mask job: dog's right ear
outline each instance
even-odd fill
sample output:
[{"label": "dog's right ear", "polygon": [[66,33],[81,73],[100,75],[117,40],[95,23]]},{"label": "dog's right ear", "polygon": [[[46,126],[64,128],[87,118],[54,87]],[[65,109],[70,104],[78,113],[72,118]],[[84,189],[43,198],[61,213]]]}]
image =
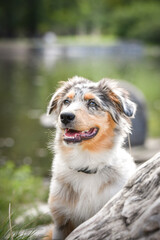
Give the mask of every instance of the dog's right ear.
[{"label": "dog's right ear", "polygon": [[69,90],[71,87],[72,86],[71,83],[67,82],[66,82],[60,81],[62,82],[59,82],[60,87],[57,90],[53,95],[49,103],[47,110],[47,115],[50,115],[52,112],[55,116],[58,115],[59,107],[60,109],[62,99]]},{"label": "dog's right ear", "polygon": [[59,110],[60,101],[61,95],[59,90],[55,92],[52,96],[47,108],[47,115],[52,122],[54,126],[56,126],[58,118]]},{"label": "dog's right ear", "polygon": [[60,91],[59,90],[54,94],[53,95],[51,99],[47,108],[47,115],[49,115],[53,112],[56,112],[58,106],[58,102],[60,98]]},{"label": "dog's right ear", "polygon": [[66,81],[62,81],[59,83],[60,85],[59,89],[54,93],[49,103],[47,110],[47,115],[50,115],[52,113],[56,114],[57,116],[58,112],[59,107],[60,108],[62,101],[62,99],[65,95],[72,87],[75,83],[76,79],[77,80],[75,76],[73,79],[69,79],[69,81],[65,82]]}]

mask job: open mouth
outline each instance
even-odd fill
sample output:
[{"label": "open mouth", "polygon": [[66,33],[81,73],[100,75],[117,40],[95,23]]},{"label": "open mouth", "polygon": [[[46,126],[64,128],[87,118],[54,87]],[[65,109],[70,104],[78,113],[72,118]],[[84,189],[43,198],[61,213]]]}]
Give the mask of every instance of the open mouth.
[{"label": "open mouth", "polygon": [[88,130],[83,131],[79,131],[71,129],[66,128],[64,133],[64,137],[63,140],[67,142],[78,143],[76,142],[81,142],[81,141],[90,139],[96,136],[98,132],[98,128],[94,127],[96,128],[92,128]]}]

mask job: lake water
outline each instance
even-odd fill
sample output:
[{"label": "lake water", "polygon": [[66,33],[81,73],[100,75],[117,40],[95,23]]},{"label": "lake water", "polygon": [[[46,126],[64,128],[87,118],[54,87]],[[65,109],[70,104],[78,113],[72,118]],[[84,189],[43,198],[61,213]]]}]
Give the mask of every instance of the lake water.
[{"label": "lake water", "polygon": [[155,55],[151,56],[147,55],[143,46],[132,44],[121,43],[120,45],[112,46],[58,46],[44,48],[26,47],[17,45],[13,47],[5,46],[0,46],[0,96],[1,100],[0,135],[0,165],[9,160],[16,162],[18,164],[31,164],[36,174],[48,175],[52,158],[51,152],[47,148],[48,143],[52,138],[52,130],[43,127],[40,123],[39,118],[46,110],[51,94],[56,89],[58,81],[66,80],[74,75],[78,75],[96,81],[106,77],[126,80],[136,85],[143,93],[146,98],[148,106],[149,126],[149,136],[156,137],[160,136],[160,129],[159,125],[160,113],[160,78],[159,57]]}]

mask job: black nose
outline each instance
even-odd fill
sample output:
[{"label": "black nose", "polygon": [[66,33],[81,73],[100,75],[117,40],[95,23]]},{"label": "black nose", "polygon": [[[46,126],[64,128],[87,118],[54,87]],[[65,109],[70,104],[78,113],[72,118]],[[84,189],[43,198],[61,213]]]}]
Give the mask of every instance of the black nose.
[{"label": "black nose", "polygon": [[73,113],[69,113],[65,112],[67,113],[62,113],[60,116],[61,122],[66,125],[67,124],[74,120],[75,116]]}]

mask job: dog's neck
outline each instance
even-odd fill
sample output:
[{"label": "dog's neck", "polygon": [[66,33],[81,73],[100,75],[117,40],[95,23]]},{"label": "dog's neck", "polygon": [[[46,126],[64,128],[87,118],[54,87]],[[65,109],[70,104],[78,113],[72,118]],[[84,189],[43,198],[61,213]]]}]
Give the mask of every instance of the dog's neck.
[{"label": "dog's neck", "polygon": [[82,173],[86,175],[95,175],[100,172],[102,173],[108,169],[108,166],[112,166],[116,159],[119,151],[118,151],[120,147],[119,144],[115,144],[113,148],[111,149],[96,153],[97,152],[92,152],[81,149],[81,146],[73,146],[73,148],[69,146],[68,148],[68,152],[66,147],[65,149],[62,145],[57,144],[56,147],[57,147],[55,152],[59,157],[57,158],[62,160],[58,162],[63,164],[69,169],[73,171],[78,173]]},{"label": "dog's neck", "polygon": [[98,170],[97,168],[91,169],[88,167],[84,168],[80,168],[75,170],[78,172],[81,172],[87,174],[96,174]]},{"label": "dog's neck", "polygon": [[105,166],[101,169],[95,168],[88,168],[90,167],[76,169],[70,168],[70,169],[79,173],[83,173],[87,175],[94,175],[98,173],[100,173],[101,175],[105,174],[103,175],[107,174],[108,177],[108,173],[110,175],[110,179],[114,178],[115,176],[119,175],[118,171],[112,166],[108,165],[103,165]]}]

